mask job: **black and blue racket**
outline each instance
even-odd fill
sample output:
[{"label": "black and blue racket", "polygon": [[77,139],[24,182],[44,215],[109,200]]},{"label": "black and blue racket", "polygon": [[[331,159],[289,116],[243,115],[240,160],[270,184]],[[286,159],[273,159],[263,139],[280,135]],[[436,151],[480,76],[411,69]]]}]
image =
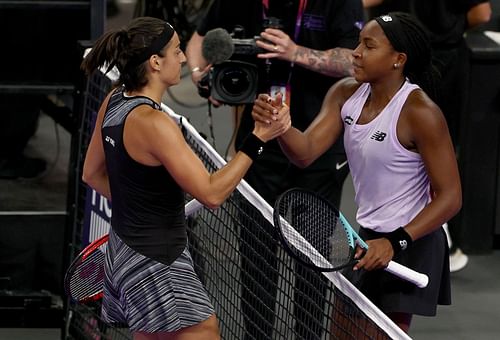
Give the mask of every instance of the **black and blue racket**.
[{"label": "black and blue racket", "polygon": [[[279,196],[274,207],[274,222],[279,231],[284,248],[294,258],[312,269],[324,272],[335,271],[354,265],[358,260],[354,258],[356,245],[367,250],[368,246],[350,225],[341,212],[328,201],[316,193],[302,189],[290,189]],[[415,271],[398,263],[391,261],[385,270],[405,280],[413,283],[420,288],[426,287],[428,283],[428,276]]]}]

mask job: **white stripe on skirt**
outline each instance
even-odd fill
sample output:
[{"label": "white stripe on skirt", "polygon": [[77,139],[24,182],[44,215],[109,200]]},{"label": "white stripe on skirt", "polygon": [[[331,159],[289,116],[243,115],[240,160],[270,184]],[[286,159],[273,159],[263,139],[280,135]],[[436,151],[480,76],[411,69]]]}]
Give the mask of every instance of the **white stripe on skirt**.
[{"label": "white stripe on skirt", "polygon": [[131,249],[111,230],[106,254],[104,294],[102,309],[102,317],[105,322],[126,324],[132,332],[138,331],[151,333],[156,332],[174,332],[186,327],[194,325],[206,319],[214,313],[214,309],[202,284],[194,271],[192,259],[187,247],[179,257],[170,265],[163,264],[149,258]]}]

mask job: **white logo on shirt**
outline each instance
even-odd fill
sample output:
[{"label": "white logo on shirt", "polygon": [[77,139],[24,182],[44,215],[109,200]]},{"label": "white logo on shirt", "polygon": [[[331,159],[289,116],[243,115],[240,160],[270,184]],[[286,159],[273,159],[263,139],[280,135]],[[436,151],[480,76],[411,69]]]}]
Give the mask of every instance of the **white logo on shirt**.
[{"label": "white logo on shirt", "polygon": [[105,141],[110,144],[114,147],[115,147],[115,142],[111,137],[107,136],[105,136]]}]

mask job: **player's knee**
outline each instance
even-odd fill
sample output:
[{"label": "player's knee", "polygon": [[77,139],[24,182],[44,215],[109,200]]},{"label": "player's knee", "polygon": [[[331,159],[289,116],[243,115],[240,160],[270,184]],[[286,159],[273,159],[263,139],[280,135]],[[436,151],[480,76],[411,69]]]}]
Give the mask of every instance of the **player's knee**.
[{"label": "player's knee", "polygon": [[[206,334],[206,339],[209,340],[220,340],[220,333],[217,318],[215,314],[213,314],[206,320],[199,324],[200,326],[203,330],[203,334]],[[205,337],[201,338],[198,339],[205,339]]]},{"label": "player's knee", "polygon": [[220,340],[220,334],[218,325],[218,321],[214,313],[207,319],[195,325],[186,328],[178,332],[173,339],[178,340]]}]

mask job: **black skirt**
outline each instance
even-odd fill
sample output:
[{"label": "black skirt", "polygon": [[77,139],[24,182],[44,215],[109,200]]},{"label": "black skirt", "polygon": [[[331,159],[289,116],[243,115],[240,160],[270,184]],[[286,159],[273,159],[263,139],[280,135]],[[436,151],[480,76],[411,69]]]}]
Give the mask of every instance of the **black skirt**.
[{"label": "black skirt", "polygon": [[[427,288],[419,288],[413,284],[403,280],[381,269],[372,271],[360,270],[354,271],[350,268],[344,271],[344,275],[364,294],[385,313],[397,312],[429,316],[435,316],[437,305],[451,305],[450,273],[449,268],[449,250],[444,230],[441,228],[413,242],[411,247],[397,255],[393,260],[418,272],[428,274],[429,282]],[[385,234],[360,227],[359,236],[365,240],[380,238]]]}]

